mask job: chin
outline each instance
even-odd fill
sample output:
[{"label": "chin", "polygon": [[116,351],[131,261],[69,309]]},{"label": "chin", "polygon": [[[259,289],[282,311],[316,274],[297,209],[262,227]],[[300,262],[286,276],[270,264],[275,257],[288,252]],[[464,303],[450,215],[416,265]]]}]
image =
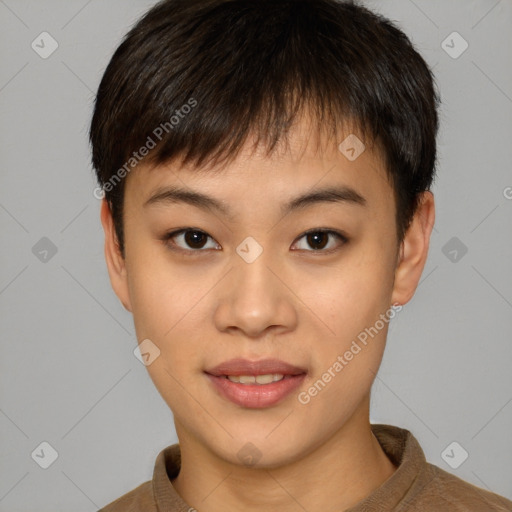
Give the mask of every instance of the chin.
[{"label": "chin", "polygon": [[219,457],[231,464],[250,468],[261,469],[272,469],[286,465],[291,463],[298,459],[308,451],[308,447],[297,440],[293,441],[289,434],[285,433],[280,436],[276,433],[272,433],[268,436],[272,429],[267,429],[263,432],[252,429],[238,435],[233,439],[226,440],[225,445],[221,447],[213,441],[212,444],[212,451],[216,452]]}]

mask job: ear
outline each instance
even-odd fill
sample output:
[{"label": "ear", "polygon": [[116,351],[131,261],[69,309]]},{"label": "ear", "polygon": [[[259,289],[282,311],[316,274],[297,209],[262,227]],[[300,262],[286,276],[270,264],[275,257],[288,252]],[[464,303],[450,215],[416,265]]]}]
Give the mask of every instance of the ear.
[{"label": "ear", "polygon": [[421,195],[417,209],[401,245],[395,271],[395,278],[392,295],[392,304],[407,304],[414,294],[419,282],[427,259],[430,239],[431,234],[435,220],[435,207],[433,194],[429,191],[425,191]]},{"label": "ear", "polygon": [[105,235],[105,258],[112,288],[123,305],[128,311],[132,312],[129,293],[126,264],[125,260],[121,254],[112,216],[107,200],[103,198],[102,203],[100,216]]}]

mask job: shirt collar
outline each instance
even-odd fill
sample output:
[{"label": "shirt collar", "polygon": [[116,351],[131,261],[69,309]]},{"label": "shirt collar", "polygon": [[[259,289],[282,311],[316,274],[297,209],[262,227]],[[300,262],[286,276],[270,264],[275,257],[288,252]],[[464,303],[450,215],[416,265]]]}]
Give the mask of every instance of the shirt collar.
[{"label": "shirt collar", "polygon": [[382,512],[382,510],[393,510],[407,501],[408,497],[416,494],[418,486],[422,487],[422,482],[427,468],[427,462],[423,450],[413,435],[407,430],[393,426],[374,423],[371,427],[373,432],[387,456],[397,468],[391,476],[369,495],[345,512]]}]

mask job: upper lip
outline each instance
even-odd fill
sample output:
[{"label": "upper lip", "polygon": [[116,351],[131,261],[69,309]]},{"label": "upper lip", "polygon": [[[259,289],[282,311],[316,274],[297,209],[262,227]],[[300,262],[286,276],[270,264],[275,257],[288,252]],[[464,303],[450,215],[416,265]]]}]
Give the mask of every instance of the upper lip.
[{"label": "upper lip", "polygon": [[270,374],[297,375],[306,373],[305,369],[296,366],[277,359],[265,359],[254,361],[241,358],[236,358],[221,363],[213,368],[206,370],[206,373],[216,376],[229,376],[252,375],[256,376]]}]

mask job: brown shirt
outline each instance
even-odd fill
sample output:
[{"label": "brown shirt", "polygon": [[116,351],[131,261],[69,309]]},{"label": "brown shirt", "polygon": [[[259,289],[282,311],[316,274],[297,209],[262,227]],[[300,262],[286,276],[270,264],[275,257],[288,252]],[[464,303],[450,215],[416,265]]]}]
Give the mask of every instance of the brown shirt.
[{"label": "brown shirt", "polygon": [[[403,512],[407,511],[428,512],[512,512],[512,501],[470,484],[427,462],[419,443],[409,431],[394,426],[374,424],[372,430],[387,455],[397,468],[393,475],[368,496],[346,512]],[[152,480],[141,485],[103,508],[98,512],[189,512],[193,509],[178,495],[171,482],[179,473],[181,462],[179,444],[174,444],[161,451],[157,457]]]}]

